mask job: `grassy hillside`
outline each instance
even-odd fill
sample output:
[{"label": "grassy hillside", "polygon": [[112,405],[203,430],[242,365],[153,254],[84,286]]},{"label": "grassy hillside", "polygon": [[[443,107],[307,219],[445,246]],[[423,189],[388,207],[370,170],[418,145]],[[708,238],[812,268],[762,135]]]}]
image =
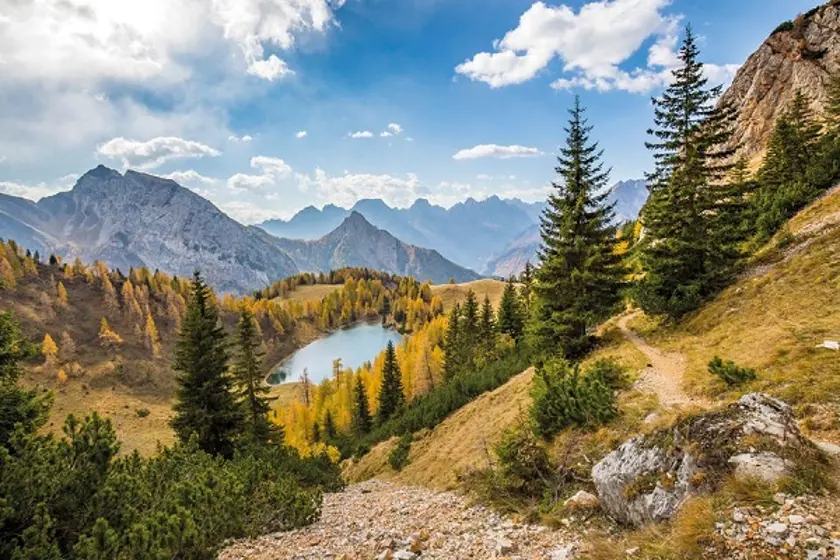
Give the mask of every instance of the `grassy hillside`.
[{"label": "grassy hillside", "polygon": [[485,295],[490,297],[491,302],[494,308],[497,308],[503,294],[505,283],[497,280],[487,279],[482,279],[471,282],[459,284],[446,284],[436,285],[432,287],[432,294],[438,296],[442,299],[445,309],[449,310],[454,303],[464,301],[469,290],[474,291],[479,302],[484,300]]},{"label": "grassy hillside", "polygon": [[666,349],[683,353],[687,359],[686,390],[698,394],[725,397],[724,389],[707,371],[707,362],[716,355],[757,370],[759,378],[744,390],[766,390],[797,405],[806,427],[827,433],[823,437],[840,436],[840,355],[834,351],[817,347],[827,340],[840,340],[840,191],[836,189],[802,211],[758,254],[749,270],[733,285],[712,302],[679,324],[661,325],[644,318],[631,325],[654,343]]}]

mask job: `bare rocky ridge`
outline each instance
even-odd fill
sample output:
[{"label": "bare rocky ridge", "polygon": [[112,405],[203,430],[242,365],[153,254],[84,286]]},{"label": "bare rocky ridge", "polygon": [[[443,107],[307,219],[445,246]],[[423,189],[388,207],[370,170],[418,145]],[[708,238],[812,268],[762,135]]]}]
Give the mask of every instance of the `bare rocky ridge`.
[{"label": "bare rocky ridge", "polygon": [[234,544],[219,555],[220,560],[343,559],[348,560],[365,558],[387,560],[439,559],[454,560],[504,558],[567,560],[573,558],[575,543],[570,531],[552,530],[545,527],[518,523],[482,506],[470,506],[465,498],[449,492],[437,492],[417,487],[405,487],[372,480],[350,487],[344,492],[325,495],[321,519],[312,525],[298,530],[270,535]]},{"label": "bare rocky ridge", "polygon": [[738,111],[738,125],[735,139],[747,157],[752,158],[763,153],[777,119],[786,108],[797,91],[801,91],[808,96],[815,110],[820,110],[826,99],[826,87],[831,76],[840,73],[840,5],[833,1],[795,19],[791,29],[782,29],[772,34],[745,63],[737,73],[730,88],[722,97],[722,102],[731,103]]}]

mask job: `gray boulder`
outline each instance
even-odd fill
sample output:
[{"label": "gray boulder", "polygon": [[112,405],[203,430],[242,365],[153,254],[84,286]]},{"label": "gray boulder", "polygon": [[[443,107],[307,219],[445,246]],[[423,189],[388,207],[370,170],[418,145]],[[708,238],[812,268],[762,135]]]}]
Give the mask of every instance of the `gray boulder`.
[{"label": "gray boulder", "polygon": [[711,490],[714,485],[730,474],[759,477],[770,482],[788,474],[792,464],[787,457],[794,457],[807,448],[811,454],[815,448],[800,432],[795,422],[789,405],[766,395],[754,393],[745,396],[728,408],[681,420],[675,426],[631,439],[609,454],[593,468],[592,475],[602,507],[619,522],[638,526],[670,519],[690,496]]}]

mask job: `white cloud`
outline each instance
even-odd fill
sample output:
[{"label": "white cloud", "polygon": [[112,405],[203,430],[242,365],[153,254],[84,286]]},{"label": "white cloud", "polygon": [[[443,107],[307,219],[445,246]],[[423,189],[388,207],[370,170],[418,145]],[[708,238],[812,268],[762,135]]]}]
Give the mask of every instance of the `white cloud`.
[{"label": "white cloud", "polygon": [[[456,67],[456,72],[476,81],[484,82],[494,88],[523,83],[534,78],[556,58],[561,59],[565,75],[551,83],[554,89],[582,88],[601,91],[620,90],[636,93],[647,93],[668,83],[671,78],[670,69],[677,65],[676,52],[679,35],[680,16],[665,16],[661,11],[670,4],[670,0],[599,0],[583,5],[577,13],[568,5],[550,6],[537,1],[521,16],[518,26],[494,43],[495,52],[481,52]],[[648,49],[647,67],[625,70],[620,68],[650,37],[656,37],[653,45]],[[718,67],[711,65],[707,70],[707,75],[719,74],[723,77],[732,70],[732,66]]]},{"label": "white cloud", "polygon": [[390,137],[394,135],[389,131],[384,131],[380,133],[380,137]]},{"label": "white cloud", "polygon": [[184,171],[177,171],[162,175],[159,177],[172,180],[179,184],[198,183],[210,185],[218,183],[218,179],[202,175],[194,170],[188,170]]},{"label": "white cloud", "polygon": [[249,142],[253,140],[252,136],[248,135],[244,135],[240,137],[239,137],[235,135],[229,135],[228,137],[228,141],[238,143],[240,142],[245,143]]},{"label": "white cloud", "polygon": [[267,209],[262,205],[245,201],[237,200],[218,204],[219,208],[229,216],[243,224],[253,224],[276,218],[287,217],[278,212]]},{"label": "white cloud", "polygon": [[247,73],[269,81],[273,81],[295,74],[284,61],[280,60],[277,56],[272,54],[267,60],[256,60],[251,62],[247,69]]},{"label": "white cloud", "polygon": [[307,136],[308,134],[309,133],[305,130],[300,130],[302,131],[299,131],[295,134],[296,138],[301,139]]},{"label": "white cloud", "polygon": [[468,149],[462,149],[452,156],[454,160],[463,160],[483,158],[489,158],[506,159],[522,157],[533,157],[543,155],[543,152],[536,148],[517,145],[504,146],[493,144],[486,144],[482,145],[478,145]]},{"label": "white cloud", "polygon": [[337,176],[330,176],[318,167],[313,175],[305,174],[295,174],[301,191],[308,192],[312,191],[320,200],[346,207],[350,207],[359,200],[370,198],[380,198],[392,207],[408,207],[419,197],[427,192],[422,185],[417,175],[410,173],[403,177],[397,177],[385,174],[380,175],[368,174],[353,174],[347,173]]},{"label": "white cloud", "polygon": [[404,131],[403,130],[402,126],[396,123],[389,123],[387,126],[388,130],[394,134],[398,135],[402,133]]},{"label": "white cloud", "polygon": [[52,184],[47,184],[42,182],[34,185],[25,185],[20,183],[7,181],[0,181],[0,193],[36,201],[42,198],[53,195],[57,193],[69,190],[73,187],[79,176],[75,174],[69,174],[60,178]]},{"label": "white cloud", "polygon": [[366,131],[357,131],[349,134],[349,137],[353,139],[364,139],[371,138],[373,137],[373,133],[369,131],[365,130]]},{"label": "white cloud", "polygon": [[477,180],[482,181],[488,181],[493,179],[493,177],[489,175],[485,174],[478,174],[476,177]]},{"label": "white cloud", "polygon": [[213,157],[221,155],[219,151],[199,142],[176,137],[157,137],[147,141],[128,140],[122,137],[112,139],[97,147],[97,153],[106,157],[121,160],[124,168],[133,167],[140,169],[153,169],[168,161],[178,159]]},{"label": "white cloud", "polygon": [[239,173],[232,176],[227,180],[227,185],[230,190],[234,192],[252,191],[251,192],[261,191],[276,185],[278,181],[289,177],[292,173],[292,168],[282,159],[264,156],[256,156],[250,159],[251,168],[260,169],[261,173],[257,175]]}]

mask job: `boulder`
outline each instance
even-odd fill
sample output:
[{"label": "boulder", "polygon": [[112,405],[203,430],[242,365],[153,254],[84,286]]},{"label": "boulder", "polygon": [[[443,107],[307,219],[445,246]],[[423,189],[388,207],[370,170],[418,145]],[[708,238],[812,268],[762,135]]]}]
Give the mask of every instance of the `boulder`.
[{"label": "boulder", "polygon": [[567,500],[564,505],[567,509],[574,510],[591,510],[599,508],[600,502],[597,496],[583,490],[580,490]]},{"label": "boulder", "polygon": [[592,468],[592,476],[603,509],[618,521],[637,526],[670,519],[687,499],[694,495],[709,491],[726,476],[735,473],[773,480],[788,473],[792,464],[787,458],[796,456],[806,447],[813,452],[813,446],[801,433],[793,418],[790,405],[763,394],[753,393],[743,397],[736,403],[725,409],[682,419],[675,426],[631,439],[609,454]]}]

